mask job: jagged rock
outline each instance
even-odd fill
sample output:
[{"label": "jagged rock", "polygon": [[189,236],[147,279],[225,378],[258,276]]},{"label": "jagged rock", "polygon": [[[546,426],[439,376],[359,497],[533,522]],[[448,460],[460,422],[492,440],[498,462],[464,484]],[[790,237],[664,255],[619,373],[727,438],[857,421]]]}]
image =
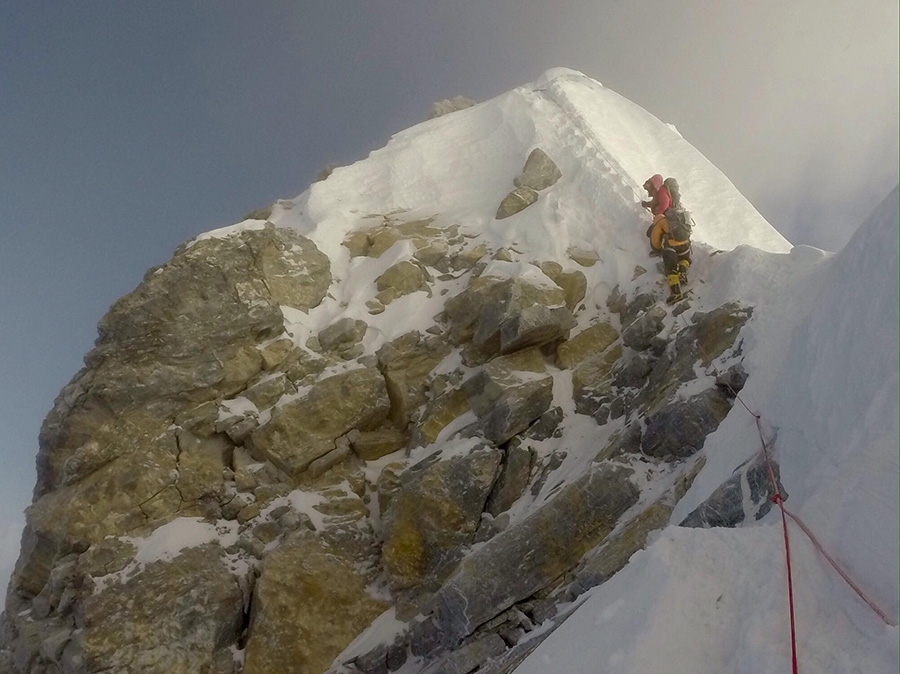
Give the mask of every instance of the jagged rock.
[{"label": "jagged rock", "polygon": [[258,381],[247,388],[241,395],[252,403],[259,411],[273,406],[283,395],[295,393],[296,388],[284,373],[279,372],[266,375]]},{"label": "jagged rock", "polygon": [[652,370],[655,362],[658,359],[652,353],[646,352],[640,352],[634,354],[624,363],[615,368],[613,380],[613,384],[620,388],[640,388],[645,382],[647,377]]},{"label": "jagged rock", "polygon": [[453,458],[421,467],[414,466],[403,475],[401,490],[392,500],[389,510],[385,513],[383,557],[385,571],[392,586],[397,589],[437,585],[457,562],[461,546],[471,543],[479,524],[483,507],[495,479],[502,455],[495,449],[479,449],[465,456]]},{"label": "jagged rock", "polygon": [[377,353],[379,365],[384,376],[391,403],[390,418],[398,428],[403,429],[408,425],[413,411],[426,402],[426,381],[429,374],[444,358],[450,351],[451,346],[442,340],[431,337],[425,338],[417,332],[410,332],[382,346]]},{"label": "jagged rock", "polygon": [[254,594],[243,674],[281,674],[287,672],[324,673],[336,656],[373,620],[387,608],[386,603],[373,597],[367,590],[365,578],[356,571],[353,562],[320,541],[311,532],[299,531],[266,557]]},{"label": "jagged rock", "polygon": [[332,324],[323,330],[319,332],[318,337],[321,348],[326,351],[331,351],[343,346],[360,342],[363,338],[366,332],[368,325],[362,320],[347,318],[342,318]]},{"label": "jagged rock", "polygon": [[485,510],[492,515],[496,516],[508,510],[512,505],[524,492],[529,481],[532,458],[532,452],[524,446],[511,444],[505,454],[505,459],[498,480],[487,502]]},{"label": "jagged rock", "polygon": [[716,377],[716,385],[724,389],[725,393],[730,397],[734,397],[742,390],[744,385],[749,377],[742,364],[739,363],[732,366],[724,372],[719,373]]},{"label": "jagged rock", "polygon": [[379,292],[377,299],[386,305],[398,297],[423,289],[426,285],[426,274],[422,267],[410,261],[401,261],[390,267],[376,280],[376,286]]},{"label": "jagged rock", "polygon": [[611,371],[622,354],[622,348],[620,344],[606,351],[592,354],[576,366],[573,372],[573,396],[578,413],[596,417],[602,408],[611,404],[614,397],[611,385]]},{"label": "jagged rock", "polygon": [[701,449],[707,436],[716,429],[731,408],[731,402],[717,387],[702,392],[685,400],[675,399],[648,418],[641,444],[641,451],[648,455],[659,458],[683,458],[692,455]]},{"label": "jagged rock", "polygon": [[653,339],[663,328],[663,322],[667,314],[665,308],[654,306],[625,328],[622,333],[622,340],[624,345],[639,351],[646,349],[650,346]]},{"label": "jagged rock", "polygon": [[417,249],[413,256],[417,260],[424,265],[434,268],[445,273],[450,270],[449,245],[445,240],[439,239],[430,242],[426,245]]},{"label": "jagged rock", "polygon": [[637,501],[639,491],[627,478],[630,471],[619,466],[599,465],[560,491],[558,495],[520,523],[505,530],[468,555],[435,595],[433,605],[437,607],[433,619],[438,633],[437,645],[453,646],[483,623],[546,586],[575,565],[584,553],[600,543],[615,526],[619,516]]},{"label": "jagged rock", "polygon": [[412,432],[411,441],[411,446],[422,446],[430,444],[436,441],[441,431],[454,421],[470,411],[471,407],[467,393],[462,389],[451,389],[441,395],[428,406]]},{"label": "jagged rock", "polygon": [[563,597],[564,601],[573,601],[576,597],[589,589],[606,581],[625,566],[633,554],[644,547],[649,533],[664,528],[668,523],[674,506],[688,490],[705,462],[702,458],[688,468],[670,491],[658,499],[625,525],[619,533],[605,541],[590,558],[581,564]]},{"label": "jagged rock", "polygon": [[514,179],[514,185],[518,188],[526,187],[539,192],[556,183],[562,175],[558,167],[548,155],[540,148],[535,148],[530,153],[525,163],[522,173]]},{"label": "jagged rock", "polygon": [[581,271],[564,272],[560,264],[553,262],[545,262],[540,265],[541,270],[563,290],[565,294],[565,302],[568,309],[574,312],[579,303],[585,298],[587,287],[587,279]]},{"label": "jagged rock", "polygon": [[161,433],[185,407],[237,393],[264,365],[256,345],[284,332],[281,304],[306,311],[320,302],[331,282],[329,259],[297,232],[268,226],[261,230],[249,230],[222,238],[208,238],[180,248],[167,264],[151,272],[134,292],[117,301],[99,324],[97,346],[85,359],[87,367],[63,390],[42,428],[36,493],[40,496],[58,485],[63,465],[76,449],[93,440],[111,454],[120,455],[134,447],[134,435]]},{"label": "jagged rock", "polygon": [[504,197],[495,215],[495,219],[500,220],[511,216],[523,210],[534,203],[538,200],[538,192],[532,188],[525,186],[521,187],[517,187]]},{"label": "jagged rock", "polygon": [[389,464],[383,468],[377,479],[376,488],[380,513],[384,513],[388,511],[393,500],[402,487],[401,475],[408,466],[402,462],[395,462]]},{"label": "jagged rock", "polygon": [[474,268],[479,261],[488,253],[488,248],[484,243],[477,246],[464,249],[452,256],[450,263],[451,268],[456,271],[467,270]]},{"label": "jagged rock", "polygon": [[451,339],[457,344],[471,341],[464,352],[464,360],[470,364],[478,364],[495,356],[531,346],[540,346],[565,338],[575,322],[571,312],[565,305],[565,292],[547,278],[543,284],[518,279],[478,278],[472,280],[466,291],[449,300],[445,306],[445,315],[449,323]]},{"label": "jagged rock", "polygon": [[599,322],[589,327],[562,343],[557,350],[557,355],[560,366],[567,369],[575,367],[592,355],[601,353],[614,343],[619,337],[618,333],[610,324],[603,322]]},{"label": "jagged rock", "polygon": [[244,599],[240,581],[223,565],[222,550],[215,543],[186,550],[172,560],[150,563],[139,573],[121,584],[113,584],[82,597],[81,630],[73,636],[71,643],[82,661],[91,665],[91,671],[162,671],[187,674],[208,670],[213,650],[237,643],[242,627],[242,610]]},{"label": "jagged rock", "polygon": [[543,358],[538,349],[533,348],[497,358],[486,364],[481,372],[465,383],[464,387],[473,410],[480,420],[485,437],[499,444],[526,429],[531,422],[539,417],[551,406],[553,391],[553,378],[546,373]]},{"label": "jagged rock", "polygon": [[275,369],[285,361],[290,353],[294,348],[293,342],[289,339],[283,338],[279,338],[266,343],[258,347],[263,363],[264,370],[271,371]]},{"label": "jagged rock", "polygon": [[221,436],[201,438],[183,430],[176,433],[179,451],[177,489],[182,501],[189,502],[205,499],[216,501],[220,499],[224,491],[223,470],[230,462],[233,446],[229,441]]},{"label": "jagged rock", "polygon": [[563,409],[557,406],[544,413],[513,441],[517,439],[524,440],[530,439],[538,441],[545,440],[551,437],[559,437],[558,428],[565,416]]},{"label": "jagged rock", "polygon": [[361,368],[321,380],[303,397],[290,401],[274,409],[269,422],[252,433],[248,440],[251,452],[257,460],[269,460],[289,474],[296,475],[304,471],[312,461],[335,449],[335,440],[353,429],[372,430],[382,423],[391,408],[384,379],[378,371],[371,368]]},{"label": "jagged rock", "polygon": [[722,484],[700,505],[681,521],[680,526],[709,528],[714,527],[734,527],[747,520],[758,520],[765,516],[773,505],[772,499],[776,488],[783,498],[788,498],[780,481],[780,471],[777,462],[771,461],[775,482],[773,486],[765,459],[761,453],[737,468],[731,478]]},{"label": "jagged rock", "polygon": [[734,345],[741,328],[751,315],[750,310],[730,302],[708,313],[695,313],[690,326],[677,333],[674,340],[661,354],[648,378],[647,383],[635,401],[635,405],[649,415],[667,403],[681,385],[696,378],[696,367],[698,360],[705,367]]},{"label": "jagged rock", "polygon": [[472,672],[492,658],[499,656],[507,650],[506,644],[502,637],[497,634],[489,634],[483,638],[477,639],[463,645],[458,649],[440,659],[423,670],[421,674],[467,674]]},{"label": "jagged rock", "polygon": [[387,427],[373,431],[359,432],[351,435],[350,441],[353,451],[362,459],[366,461],[374,461],[399,450],[406,446],[408,440],[408,436],[394,428]]}]

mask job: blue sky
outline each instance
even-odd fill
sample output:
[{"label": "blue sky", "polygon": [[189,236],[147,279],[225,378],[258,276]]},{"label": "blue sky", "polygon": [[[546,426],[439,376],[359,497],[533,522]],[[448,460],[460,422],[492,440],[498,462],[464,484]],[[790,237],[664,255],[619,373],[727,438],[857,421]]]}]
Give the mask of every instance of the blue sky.
[{"label": "blue sky", "polygon": [[426,118],[433,101],[461,94],[480,101],[532,80],[553,65],[579,69],[679,128],[790,240],[836,251],[898,180],[898,65],[900,12],[896,0],[719,2],[508,0],[413,3],[396,0],[324,2],[62,2],[7,0],[0,25],[0,342],[0,426],[5,466],[0,482],[0,523],[0,577],[32,489],[39,424],[60,388],[78,369],[96,334],[96,323],[114,300],[134,289],[148,267],[165,262],[179,244],[200,232],[235,222],[252,209],[301,193],[324,165],[350,163],[383,145],[391,135]]}]

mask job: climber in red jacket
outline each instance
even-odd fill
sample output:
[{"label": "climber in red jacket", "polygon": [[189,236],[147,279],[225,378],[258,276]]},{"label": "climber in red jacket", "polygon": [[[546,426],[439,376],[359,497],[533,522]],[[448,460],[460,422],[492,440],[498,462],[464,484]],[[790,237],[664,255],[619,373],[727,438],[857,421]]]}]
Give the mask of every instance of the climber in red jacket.
[{"label": "climber in red jacket", "polygon": [[651,198],[649,201],[642,201],[641,205],[651,211],[654,216],[659,216],[664,214],[672,205],[672,198],[668,190],[664,185],[663,177],[659,174],[655,174],[646,181],[643,186],[646,191]]}]

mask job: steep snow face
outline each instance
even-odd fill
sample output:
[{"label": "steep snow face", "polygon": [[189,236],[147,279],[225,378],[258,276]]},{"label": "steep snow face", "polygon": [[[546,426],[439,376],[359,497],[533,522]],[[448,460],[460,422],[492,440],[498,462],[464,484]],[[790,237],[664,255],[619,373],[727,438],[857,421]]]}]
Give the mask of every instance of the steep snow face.
[{"label": "steep snow face", "polygon": [[[898,189],[894,190],[837,256],[797,248],[788,256],[772,256],[748,248],[712,260],[709,271],[721,286],[751,290],[758,299],[752,327],[745,331],[749,380],[740,397],[763,417],[763,429],[780,463],[789,507],[813,529],[818,539],[875,602],[896,621],[898,610],[898,455],[900,404],[898,397]],[[521,674],[555,671],[624,674],[652,671],[693,673],[790,671],[790,642],[780,517],[775,510],[757,525],[735,530],[693,530],[669,527],[612,580],[591,592],[585,603],[516,670]],[[801,670],[824,672],[892,672],[898,669],[897,628],[886,626],[843,582],[796,526],[790,528],[797,616],[798,648]],[[760,451],[754,419],[738,404],[704,447],[707,465],[673,515],[673,525],[728,476],[735,465]]]},{"label": "steep snow face", "polygon": [[[278,209],[272,218],[277,224],[297,227],[334,259],[347,231],[364,226],[366,214],[404,211],[408,217],[437,216],[488,238],[495,246],[519,246],[544,259],[564,259],[567,248],[574,246],[603,253],[611,249],[643,249],[646,216],[638,201],[647,197],[640,186],[654,172],[678,178],[685,204],[696,220],[694,241],[727,251],[743,243],[774,252],[787,252],[791,245],[771,227],[722,174],[670,126],[581,73],[555,68],[534,82],[476,106],[418,125],[394,136],[387,146],[351,166],[336,169],[327,180],[314,184],[289,213]],[[560,167],[563,178],[534,205],[509,220],[495,221],[494,215],[530,150],[540,146]]]}]

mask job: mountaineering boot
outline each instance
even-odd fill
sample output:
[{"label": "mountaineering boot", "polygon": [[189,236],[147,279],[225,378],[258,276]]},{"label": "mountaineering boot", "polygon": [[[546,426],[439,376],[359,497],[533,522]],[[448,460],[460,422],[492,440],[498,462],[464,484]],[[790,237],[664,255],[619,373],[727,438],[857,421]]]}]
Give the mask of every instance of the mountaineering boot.
[{"label": "mountaineering boot", "polygon": [[666,278],[670,289],[670,295],[667,299],[667,303],[671,304],[683,299],[684,296],[681,290],[680,283],[680,274],[678,273],[668,274]]},{"label": "mountaineering boot", "polygon": [[691,264],[689,260],[683,259],[678,262],[678,273],[681,286],[687,284],[687,272]]}]

